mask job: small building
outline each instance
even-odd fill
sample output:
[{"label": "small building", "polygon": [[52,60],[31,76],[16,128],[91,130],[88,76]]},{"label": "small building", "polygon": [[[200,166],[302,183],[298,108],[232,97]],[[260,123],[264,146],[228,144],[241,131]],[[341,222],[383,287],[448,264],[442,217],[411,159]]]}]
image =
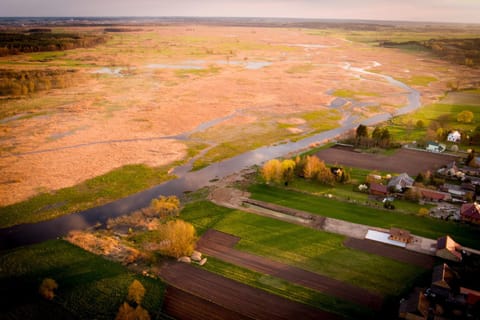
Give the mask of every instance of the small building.
[{"label": "small building", "polygon": [[429,189],[417,188],[419,192],[422,199],[426,201],[434,202],[445,201],[450,201],[452,198],[450,194],[446,192],[442,192]]},{"label": "small building", "polygon": [[371,183],[369,192],[371,195],[380,196],[386,196],[388,193],[387,186],[381,184],[375,183]]},{"label": "small building", "polygon": [[391,178],[387,185],[388,189],[393,190],[396,192],[401,192],[405,190],[406,188],[410,188],[414,183],[414,179],[410,177],[407,173],[402,173],[401,175],[395,176]]},{"label": "small building", "polygon": [[389,239],[392,240],[402,242],[407,244],[411,242],[413,240],[413,236],[411,235],[409,231],[397,228],[392,227],[390,230],[390,234]]},{"label": "small building", "polygon": [[447,235],[448,236],[441,237],[437,239],[436,254],[436,256],[441,257],[441,258],[453,261],[458,262],[462,260],[462,256],[460,252],[462,246],[454,241],[451,237]]},{"label": "small building", "polygon": [[426,148],[427,151],[432,152],[440,153],[445,151],[446,150],[446,146],[444,144],[440,144],[435,142],[428,142]]},{"label": "small building", "polygon": [[445,263],[437,266],[433,268],[432,278],[431,291],[437,295],[447,298],[453,294],[459,293],[459,278],[458,274],[454,271]]},{"label": "small building", "polygon": [[459,142],[461,139],[461,135],[459,131],[455,130],[451,132],[450,132],[447,137],[447,141],[457,143],[455,142]]},{"label": "small building", "polygon": [[476,202],[472,203],[466,203],[461,206],[460,211],[461,220],[471,222],[476,224],[480,224],[480,205]]}]

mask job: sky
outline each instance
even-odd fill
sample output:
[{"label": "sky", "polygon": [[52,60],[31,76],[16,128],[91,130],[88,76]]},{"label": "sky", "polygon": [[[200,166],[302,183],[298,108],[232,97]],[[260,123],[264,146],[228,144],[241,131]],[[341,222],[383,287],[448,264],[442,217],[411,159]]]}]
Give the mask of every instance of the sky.
[{"label": "sky", "polygon": [[0,16],[94,16],[174,16],[239,17],[282,17],[332,19],[360,19],[447,22],[480,23],[480,0],[110,0],[0,0]]}]

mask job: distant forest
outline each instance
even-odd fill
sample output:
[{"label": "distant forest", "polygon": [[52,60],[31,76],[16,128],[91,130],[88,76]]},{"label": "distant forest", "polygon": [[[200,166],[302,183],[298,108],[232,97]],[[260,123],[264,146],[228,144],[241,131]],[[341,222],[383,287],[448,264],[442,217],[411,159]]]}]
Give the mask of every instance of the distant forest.
[{"label": "distant forest", "polygon": [[74,70],[62,70],[51,69],[43,70],[16,70],[0,69],[0,96],[20,96],[30,94],[39,91],[60,88],[64,88],[70,85],[73,81]]},{"label": "distant forest", "polygon": [[469,66],[480,66],[480,41],[479,37],[474,39],[432,39],[425,41],[417,41],[399,42],[383,41],[379,42],[381,46],[394,48],[419,49],[425,49],[447,60],[452,62]]},{"label": "distant forest", "polygon": [[104,35],[82,34],[68,33],[52,33],[50,29],[32,29],[25,32],[0,32],[0,56],[14,55],[14,54],[35,52],[48,51],[59,51],[80,48],[92,47],[106,42],[107,37]]}]

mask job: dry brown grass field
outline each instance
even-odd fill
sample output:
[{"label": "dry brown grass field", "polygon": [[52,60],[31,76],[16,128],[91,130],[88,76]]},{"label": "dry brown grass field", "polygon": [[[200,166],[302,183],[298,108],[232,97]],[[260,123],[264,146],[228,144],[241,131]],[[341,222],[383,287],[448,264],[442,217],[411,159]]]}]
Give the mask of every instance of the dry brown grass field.
[{"label": "dry brown grass field", "polygon": [[[66,88],[44,91],[22,97],[11,97],[0,100],[0,206],[16,203],[38,194],[74,185],[128,164],[144,164],[155,167],[169,165],[188,158],[192,142],[178,140],[171,137],[191,131],[204,122],[235,114],[230,118],[204,131],[194,132],[195,143],[232,144],[254,140],[259,144],[266,144],[340,126],[342,117],[348,112],[367,118],[379,113],[391,112],[407,103],[406,94],[380,77],[365,75],[343,68],[347,64],[401,79],[421,92],[423,104],[429,104],[443,96],[449,85],[461,79],[462,86],[480,79],[478,70],[440,60],[424,52],[412,52],[376,47],[346,40],[341,34],[313,32],[309,29],[203,26],[190,26],[143,26],[140,31],[109,34],[109,40],[98,47],[57,52],[30,53],[0,58],[0,67],[4,69],[24,70],[42,68],[77,70],[73,83]],[[337,109],[328,106],[338,95],[375,105],[368,107],[349,104]],[[92,27],[72,28],[76,32],[99,32],[104,30]]]}]

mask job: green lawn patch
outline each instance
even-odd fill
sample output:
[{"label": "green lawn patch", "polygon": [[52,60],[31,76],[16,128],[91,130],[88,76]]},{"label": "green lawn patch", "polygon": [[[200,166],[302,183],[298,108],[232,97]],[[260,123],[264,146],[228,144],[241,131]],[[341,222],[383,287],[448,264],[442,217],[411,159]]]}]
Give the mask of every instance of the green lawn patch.
[{"label": "green lawn patch", "polygon": [[399,79],[400,81],[405,83],[409,85],[423,86],[427,86],[432,82],[438,81],[438,79],[434,77],[430,76],[418,76],[414,75],[407,79]]},{"label": "green lawn patch", "polygon": [[344,237],[339,235],[319,231],[285,222],[232,209],[217,206],[207,201],[200,201],[186,205],[181,214],[183,219],[192,223],[200,234],[211,228],[237,236],[241,238],[236,248],[331,277],[371,291],[386,295],[397,295],[421,273],[423,269],[393,260],[344,247],[343,243]]},{"label": "green lawn patch", "polygon": [[37,222],[55,218],[59,216],[92,208],[135,193],[141,191],[174,177],[167,174],[167,168],[154,168],[143,165],[128,165],[102,175],[88,180],[80,184],[75,186],[37,195],[25,201],[0,208],[0,227],[3,228],[17,224]]},{"label": "green lawn patch", "polygon": [[330,312],[339,314],[349,319],[362,319],[373,318],[373,312],[361,306],[330,296],[302,286],[290,283],[282,279],[260,273],[225,262],[209,256],[208,263],[202,267],[209,271],[259,289],[302,303]]},{"label": "green lawn patch", "polygon": [[378,94],[373,92],[355,91],[350,90],[346,89],[338,89],[333,92],[333,95],[338,97],[345,98],[354,98],[358,96],[363,96],[376,97],[380,95]]},{"label": "green lawn patch", "polygon": [[[129,285],[136,279],[142,283],[146,290],[142,305],[149,312],[153,319],[160,310],[166,285],[159,280],[148,278],[132,273],[119,264],[104,259],[81,249],[62,240],[53,240],[36,245],[20,248],[4,253],[0,258],[0,291],[2,298],[0,302],[0,318],[9,318],[9,312],[13,319],[22,319],[43,316],[32,312],[42,310],[44,316],[61,313],[61,319],[67,314],[71,314],[80,319],[114,319],[119,307],[126,299]],[[39,285],[44,278],[52,278],[59,284],[54,302],[46,302],[38,293]]]},{"label": "green lawn patch", "polygon": [[469,247],[480,248],[478,241],[478,228],[449,221],[445,221],[428,217],[420,217],[415,215],[398,213],[391,211],[345,202],[286,189],[262,184],[251,185],[249,190],[252,194],[253,199],[269,202],[329,217],[361,224],[385,228],[396,227],[408,230],[417,235],[433,239],[449,234],[458,242],[463,245]]},{"label": "green lawn patch", "polygon": [[301,65],[297,65],[293,66],[286,70],[286,73],[294,74],[297,73],[308,73],[316,68],[315,67],[313,64],[303,64]]}]

